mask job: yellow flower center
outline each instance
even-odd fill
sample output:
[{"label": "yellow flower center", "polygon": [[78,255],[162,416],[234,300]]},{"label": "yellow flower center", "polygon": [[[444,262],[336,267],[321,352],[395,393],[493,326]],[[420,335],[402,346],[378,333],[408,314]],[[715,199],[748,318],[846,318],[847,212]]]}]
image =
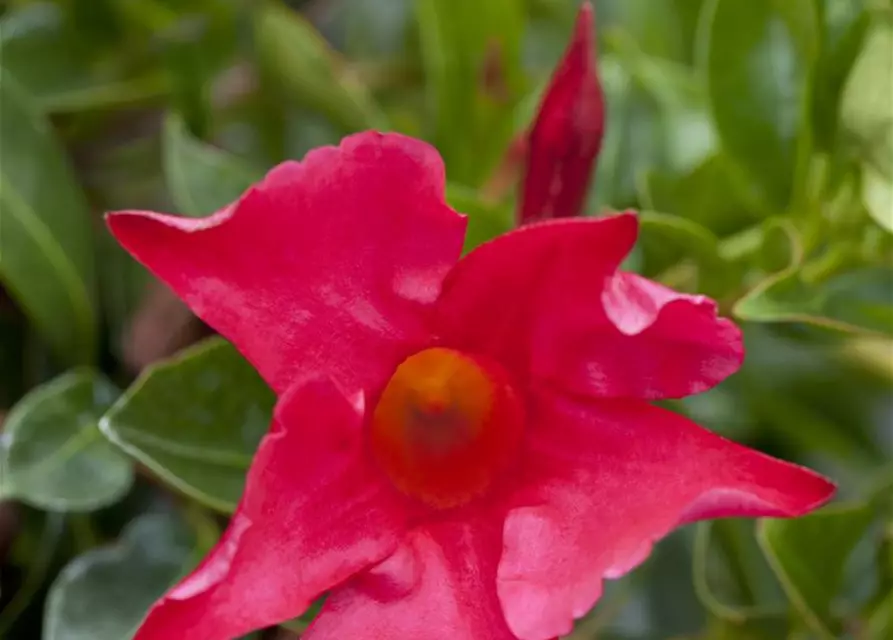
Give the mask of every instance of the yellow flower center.
[{"label": "yellow flower center", "polygon": [[370,438],[373,453],[394,484],[403,492],[437,508],[447,508],[463,504],[484,492],[515,458],[521,439],[523,424],[523,407],[500,366],[452,349],[430,348],[412,355],[399,365],[384,389],[372,416]]}]

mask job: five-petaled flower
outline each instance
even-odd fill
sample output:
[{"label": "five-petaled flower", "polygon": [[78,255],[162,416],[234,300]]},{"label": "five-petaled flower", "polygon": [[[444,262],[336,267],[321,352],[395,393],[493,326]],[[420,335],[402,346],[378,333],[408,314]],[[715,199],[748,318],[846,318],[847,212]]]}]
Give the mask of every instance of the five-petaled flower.
[{"label": "five-petaled flower", "polygon": [[813,472],[732,443],[649,401],[703,392],[735,371],[744,356],[739,330],[705,297],[681,294],[617,268],[637,239],[636,215],[545,221],[502,235],[460,258],[466,220],[444,202],[444,167],[434,148],[405,136],[361,133],[277,167],[235,203],[203,220],[136,211],[111,214],[107,221],[117,240],[244,353],[279,395],[272,426],[256,454],[240,504],[220,542],[197,569],[155,603],[137,634],[138,640],[224,640],[298,616],[321,594],[328,593],[323,609],[304,636],[308,640],[370,639],[544,640],[564,633],[599,599],[603,579],[620,577],[645,559],[654,542],[682,523],[722,516],[797,516],[828,501],[833,485]]}]

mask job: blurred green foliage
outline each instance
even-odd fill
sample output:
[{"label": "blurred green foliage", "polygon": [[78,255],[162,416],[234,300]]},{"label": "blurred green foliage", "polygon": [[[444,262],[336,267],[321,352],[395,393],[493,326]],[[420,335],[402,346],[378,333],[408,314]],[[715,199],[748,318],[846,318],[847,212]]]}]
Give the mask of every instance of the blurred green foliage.
[{"label": "blurred green foliage", "polygon": [[[204,216],[234,199],[269,166],[366,127],[401,131],[434,142],[446,160],[450,203],[470,215],[468,249],[511,227],[516,195],[493,185],[509,142],[528,127],[550,72],[566,43],[577,5],[569,0],[313,0],[302,2],[225,0],[10,0],[0,5],[0,412],[7,414],[0,447],[0,636],[19,639],[127,638],[147,606],[210,547],[240,491],[248,463],[269,416],[272,395],[229,345],[216,338],[155,365],[202,332],[173,340],[192,320],[153,289],[147,274],[111,242],[101,223],[102,211],[126,207]],[[600,605],[578,625],[571,638],[833,639],[886,640],[893,635],[893,4],[886,0],[600,0],[596,3],[601,77],[608,105],[607,132],[588,205],[591,213],[628,207],[642,209],[642,241],[626,266],[679,289],[712,295],[744,326],[749,357],[741,373],[706,394],[674,403],[672,407],[737,440],[819,469],[839,481],[841,502],[799,521],[717,522],[685,529],[662,543],[648,563],[609,587]],[[120,607],[101,608],[112,592]]]}]

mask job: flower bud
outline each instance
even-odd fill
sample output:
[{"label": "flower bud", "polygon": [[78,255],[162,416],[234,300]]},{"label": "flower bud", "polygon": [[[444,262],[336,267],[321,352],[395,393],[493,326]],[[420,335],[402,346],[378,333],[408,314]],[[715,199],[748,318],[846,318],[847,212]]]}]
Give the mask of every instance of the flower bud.
[{"label": "flower bud", "polygon": [[544,219],[576,216],[581,213],[604,132],[604,99],[597,75],[594,48],[594,25],[592,5],[588,1],[581,6],[577,17],[573,38],[550,82],[529,135],[529,151],[526,163],[519,214],[519,225]]}]

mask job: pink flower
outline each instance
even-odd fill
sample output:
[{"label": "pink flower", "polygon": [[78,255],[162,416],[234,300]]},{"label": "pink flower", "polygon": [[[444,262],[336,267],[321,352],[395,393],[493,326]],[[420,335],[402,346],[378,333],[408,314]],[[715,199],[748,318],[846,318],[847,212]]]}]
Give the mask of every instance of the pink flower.
[{"label": "pink flower", "polygon": [[519,218],[521,224],[544,219],[579,216],[582,212],[596,159],[600,150],[605,123],[605,108],[595,62],[593,12],[591,4],[585,1],[581,6],[577,19],[573,39],[554,73],[529,136],[529,147],[522,188]]},{"label": "pink flower", "polygon": [[604,578],[618,578],[646,558],[653,543],[679,524],[716,516],[799,516],[828,501],[834,487],[819,475],[720,438],[649,401],[706,391],[739,368],[743,352],[739,330],[705,297],[684,295],[617,268],[636,240],[637,220],[633,214],[535,223],[497,238],[460,259],[466,220],[444,203],[444,167],[434,148],[404,136],[361,133],[277,167],[237,202],[203,220],[136,211],[111,214],[107,223],[120,242],[244,353],[279,395],[271,430],[259,447],[239,506],[221,541],[196,570],[155,604],[137,634],[138,640],[223,640],[300,615],[319,594],[330,593],[320,614],[304,637],[308,640],[421,639],[541,640],[565,633],[599,598]]}]

